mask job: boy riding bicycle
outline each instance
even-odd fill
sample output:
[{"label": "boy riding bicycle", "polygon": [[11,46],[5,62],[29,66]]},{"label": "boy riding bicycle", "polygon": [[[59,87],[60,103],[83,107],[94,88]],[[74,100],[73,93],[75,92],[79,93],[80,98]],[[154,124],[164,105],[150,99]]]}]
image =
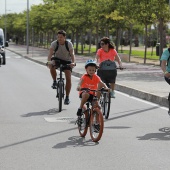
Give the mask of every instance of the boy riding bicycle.
[{"label": "boy riding bicycle", "polygon": [[[83,105],[89,100],[91,101],[93,98],[93,93],[91,92],[84,91],[80,91],[83,88],[88,88],[92,90],[97,90],[100,86],[100,88],[104,87],[105,89],[109,90],[105,83],[100,79],[100,77],[95,74],[97,67],[96,62],[93,60],[87,60],[85,64],[85,69],[87,73],[82,76],[78,84],[77,89],[79,91],[79,97],[81,98],[80,107],[78,108],[77,115],[80,118],[82,111]],[[98,105],[100,107],[98,104],[98,103],[98,102],[94,104]],[[99,96],[98,94],[97,96]]]}]

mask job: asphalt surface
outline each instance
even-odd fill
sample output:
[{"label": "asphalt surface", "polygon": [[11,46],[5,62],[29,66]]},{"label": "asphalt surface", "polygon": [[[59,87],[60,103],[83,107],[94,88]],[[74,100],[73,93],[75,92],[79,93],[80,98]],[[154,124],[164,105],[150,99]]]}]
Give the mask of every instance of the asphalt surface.
[{"label": "asphalt surface", "polygon": [[[146,64],[143,64],[143,59],[139,59],[135,57],[131,57],[131,62],[127,62],[127,58],[128,57],[123,54],[119,54],[122,59],[123,63],[123,67],[127,68],[122,71],[118,69],[118,74],[116,82],[116,90],[119,91],[123,92],[132,96],[138,97],[138,98],[158,104],[162,106],[168,107],[168,99],[167,99],[170,91],[169,86],[165,81],[164,78],[162,71],[160,67],[160,61],[156,61],[148,60],[147,59]],[[9,47],[6,48],[6,50],[9,50],[21,56],[38,63],[44,65],[47,61],[48,49],[36,47],[29,47],[29,54],[27,54],[27,48],[25,45],[21,45],[9,44]],[[73,71],[72,75],[79,77],[85,72],[84,68],[84,64],[86,60],[94,57],[89,57],[81,55],[76,55],[76,62],[77,64]],[[8,56],[6,56],[7,59],[6,66],[3,67],[8,67]],[[145,49],[140,47],[141,49],[143,50]],[[136,46],[135,49],[136,51]]]}]

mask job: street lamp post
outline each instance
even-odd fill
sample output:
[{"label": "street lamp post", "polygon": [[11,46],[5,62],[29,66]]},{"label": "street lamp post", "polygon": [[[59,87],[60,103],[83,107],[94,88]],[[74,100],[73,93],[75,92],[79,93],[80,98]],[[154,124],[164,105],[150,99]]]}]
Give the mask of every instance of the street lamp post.
[{"label": "street lamp post", "polygon": [[27,48],[27,54],[29,54],[29,0],[27,0],[27,42],[26,40]]},{"label": "street lamp post", "polygon": [[7,28],[6,23],[7,25],[6,16],[7,18],[6,14],[7,16],[6,11],[7,11],[6,8],[6,0],[5,1],[5,40],[4,45],[5,45],[7,37]]}]

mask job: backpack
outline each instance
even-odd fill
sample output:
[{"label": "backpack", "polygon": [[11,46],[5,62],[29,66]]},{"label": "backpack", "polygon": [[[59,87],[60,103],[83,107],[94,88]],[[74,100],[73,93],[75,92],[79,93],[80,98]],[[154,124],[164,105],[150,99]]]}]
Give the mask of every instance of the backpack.
[{"label": "backpack", "polygon": [[[59,47],[59,43],[60,42],[56,41],[57,44],[55,49],[54,52],[54,56],[57,51]],[[66,40],[65,42],[65,46],[68,52],[69,52],[68,41]]]},{"label": "backpack", "polygon": [[99,69],[102,70],[116,70],[117,67],[115,62],[110,60],[106,60],[102,62],[101,61]]}]

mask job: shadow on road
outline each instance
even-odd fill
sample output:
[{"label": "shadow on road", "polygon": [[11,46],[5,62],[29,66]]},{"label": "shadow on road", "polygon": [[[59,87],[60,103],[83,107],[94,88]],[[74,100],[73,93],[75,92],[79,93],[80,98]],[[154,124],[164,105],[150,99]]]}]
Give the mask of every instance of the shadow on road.
[{"label": "shadow on road", "polygon": [[[34,116],[47,115],[53,115],[57,113],[59,113],[58,109],[55,108],[51,109],[50,109],[46,111],[34,112],[28,113],[20,116],[23,117],[29,117]],[[63,110],[64,110],[64,109],[63,108]]]},{"label": "shadow on road", "polygon": [[74,147],[78,147],[91,146],[95,146],[99,144],[97,141],[96,143],[91,140],[92,139],[88,140],[85,140],[85,138],[78,136],[74,136],[69,138],[68,137],[68,141],[56,144],[56,145],[51,148],[58,149],[67,148]]},{"label": "shadow on road", "polygon": [[160,128],[159,131],[161,132],[155,133],[149,133],[143,136],[141,136],[137,137],[139,141],[140,140],[167,140],[165,141],[170,140],[170,127],[163,127],[165,128]]}]

